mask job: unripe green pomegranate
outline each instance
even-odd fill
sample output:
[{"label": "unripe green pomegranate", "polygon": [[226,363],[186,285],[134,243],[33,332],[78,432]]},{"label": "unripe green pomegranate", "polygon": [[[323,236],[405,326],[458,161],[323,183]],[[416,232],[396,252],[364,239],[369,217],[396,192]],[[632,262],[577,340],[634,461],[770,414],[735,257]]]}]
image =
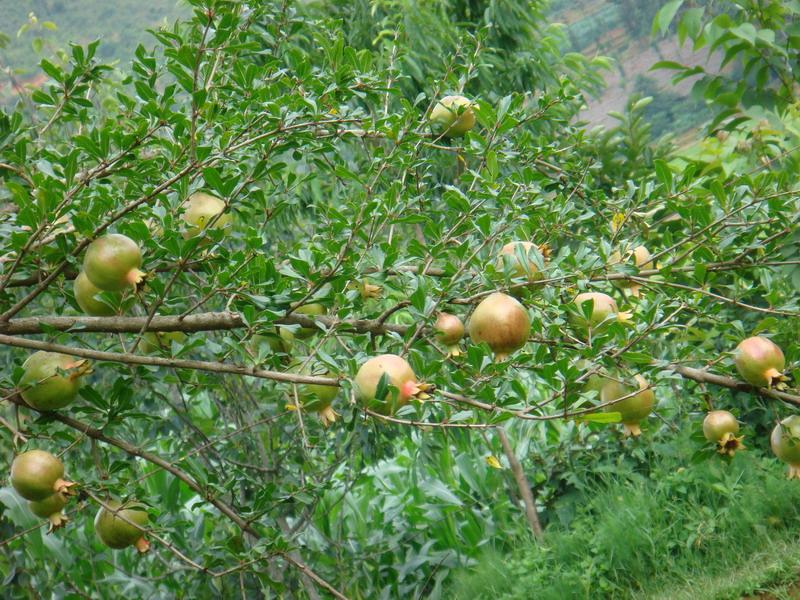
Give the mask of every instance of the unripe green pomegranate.
[{"label": "unripe green pomegranate", "polygon": [[717,444],[719,453],[733,456],[737,450],[745,448],[741,442],[742,437],[736,437],[740,427],[738,422],[733,414],[724,410],[715,410],[709,412],[704,419],[703,424],[703,432],[706,439],[710,442]]},{"label": "unripe green pomegranate", "polygon": [[22,366],[24,372],[19,384],[22,396],[26,403],[33,408],[40,411],[50,411],[65,407],[75,400],[81,384],[80,378],[90,370],[88,361],[53,352],[38,351],[28,357]]},{"label": "unripe green pomegranate", "polygon": [[[624,312],[620,312],[614,299],[604,293],[596,292],[585,292],[577,295],[573,302],[578,306],[580,314],[571,316],[572,323],[578,328],[582,330],[586,330],[603,325],[614,315],[619,322],[624,322],[630,319],[630,313]],[[587,320],[583,315],[583,304],[593,302],[591,315]]]},{"label": "unripe green pomegranate", "polygon": [[224,201],[213,195],[203,192],[195,192],[187,198],[183,205],[184,209],[183,218],[188,226],[183,238],[187,239],[202,233],[215,217],[219,216],[210,227],[214,229],[221,229],[230,225],[232,219],[230,214],[224,212],[225,208]]},{"label": "unripe green pomegranate", "polygon": [[760,387],[770,387],[786,378],[782,373],[785,366],[785,360],[782,350],[768,338],[757,336],[744,339],[738,346],[735,353],[735,365],[742,378],[752,385]]},{"label": "unripe green pomegranate", "polygon": [[493,351],[498,362],[506,359],[510,353],[522,347],[526,342],[530,333],[531,323],[529,316],[525,308],[514,298],[508,295],[496,292],[486,297],[476,308],[470,318],[468,325],[469,336],[475,344],[486,342]]},{"label": "unripe green pomegranate", "polygon": [[187,339],[187,335],[183,332],[178,331],[170,332],[154,332],[148,331],[143,334],[139,347],[143,353],[150,354],[170,350],[172,342],[182,343]]},{"label": "unripe green pomegranate", "polygon": [[602,388],[607,382],[611,381],[607,376],[600,373],[594,373],[587,379],[584,388],[584,392],[589,393],[596,394],[600,392]]},{"label": "unripe green pomegranate", "polygon": [[84,258],[83,269],[91,283],[100,289],[106,291],[121,291],[136,286],[143,280],[145,273],[139,270],[142,260],[140,248],[134,241],[125,235],[117,234],[109,234],[93,241],[88,247]]},{"label": "unripe green pomegranate", "polygon": [[[317,303],[309,303],[295,308],[292,312],[296,314],[308,316],[312,318],[316,316],[326,315],[327,309],[323,304]],[[293,337],[297,337],[299,339],[305,339],[319,333],[319,329],[312,327],[301,327],[294,332]],[[283,333],[280,334],[283,338]]]},{"label": "unripe green pomegranate", "polygon": [[[339,391],[339,387],[317,384],[303,384],[300,389],[300,395],[302,402],[302,406],[304,410],[317,413],[323,425],[327,426],[333,423],[337,420],[338,415],[331,406]],[[330,372],[325,372],[320,376],[329,377],[334,377]]]},{"label": "unripe green pomegranate", "polygon": [[[639,270],[648,270],[654,268],[654,264],[651,258],[651,254],[645,246],[640,245],[636,247],[631,251],[626,251],[624,259],[619,251],[614,251],[609,258],[609,265],[622,264],[623,260],[632,262]],[[613,280],[613,286],[623,289],[629,289],[632,295],[636,297],[640,296],[640,292],[641,286],[637,283],[625,280]]]},{"label": "unripe green pomegranate", "polygon": [[[260,344],[267,344],[273,353],[281,353],[288,354],[292,348],[292,342],[294,337],[291,332],[282,328],[278,328],[275,333],[256,334],[252,338],[252,347],[254,351]],[[288,334],[288,339],[284,338],[284,333]]]},{"label": "unripe green pomegranate", "polygon": [[[540,254],[544,264],[549,252],[546,246],[542,247],[538,246],[528,241],[515,241],[507,244],[501,249],[498,259],[498,268],[503,269],[506,264],[508,264],[512,277],[526,277],[531,281],[536,281],[541,280],[543,276],[536,263],[531,257],[532,254]],[[523,260],[520,260],[519,255],[522,255]]]},{"label": "unripe green pomegranate", "polygon": [[436,133],[448,137],[459,137],[464,135],[476,125],[476,116],[473,109],[474,104],[468,99],[459,95],[450,95],[440,99],[433,108],[429,118],[430,123]]},{"label": "unripe green pomegranate", "polygon": [[[415,373],[407,361],[398,355],[392,354],[384,354],[369,359],[360,367],[355,379],[355,389],[358,400],[367,408],[385,415],[391,415],[398,409],[408,403],[411,397],[428,398],[424,391],[427,386],[419,384]],[[375,398],[379,383],[384,374],[388,377],[387,384],[397,389],[396,398],[390,389],[383,399]]]},{"label": "unripe green pomegranate", "polygon": [[[98,299],[97,296],[103,292],[91,282],[82,270],[74,281],[74,295],[77,303],[83,312],[91,316],[112,316],[117,314],[117,310],[112,306]],[[115,294],[114,304],[119,305],[121,298],[121,294]]]},{"label": "unripe green pomegranate", "polygon": [[774,453],[780,460],[788,465],[788,479],[796,478],[800,479],[800,415],[791,415],[780,422],[773,430],[770,439],[771,447]]},{"label": "unripe green pomegranate", "polygon": [[621,421],[623,425],[623,435],[628,436],[641,436],[640,422],[651,413],[655,404],[655,396],[653,390],[648,387],[648,383],[643,377],[636,375],[635,377],[639,392],[634,394],[636,387],[623,384],[615,380],[608,380],[601,389],[601,403],[605,404],[632,394],[634,395],[604,407],[604,412],[617,412],[621,414]]},{"label": "unripe green pomegranate", "polygon": [[65,494],[57,492],[40,501],[29,501],[28,506],[32,513],[37,516],[49,520],[49,524],[48,533],[65,526],[69,519],[62,511],[67,504],[69,497]]},{"label": "unripe green pomegranate", "polygon": [[48,452],[40,450],[31,450],[18,455],[12,463],[10,476],[11,484],[20,496],[28,500],[37,501],[44,500],[56,493],[70,494],[70,489],[75,483],[63,480],[64,466],[60,459]]},{"label": "unripe green pomegranate", "polygon": [[458,345],[460,340],[463,338],[465,331],[464,325],[460,318],[455,315],[443,312],[439,312],[433,328],[437,339],[448,347],[448,356],[460,356],[461,352]]},{"label": "unripe green pomegranate", "polygon": [[113,500],[105,503],[109,508],[101,507],[96,516],[94,523],[95,529],[98,536],[104,544],[113,549],[122,549],[133,545],[141,553],[148,552],[149,544],[145,538],[142,529],[147,527],[148,521],[148,515],[143,505],[135,502],[127,502],[123,505]]}]

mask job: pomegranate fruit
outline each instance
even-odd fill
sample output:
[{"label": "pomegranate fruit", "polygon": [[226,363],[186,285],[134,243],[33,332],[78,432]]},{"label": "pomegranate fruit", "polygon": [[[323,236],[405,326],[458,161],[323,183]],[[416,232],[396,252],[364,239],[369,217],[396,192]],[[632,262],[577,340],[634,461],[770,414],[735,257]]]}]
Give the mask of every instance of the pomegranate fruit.
[{"label": "pomegranate fruit", "polygon": [[37,516],[49,520],[49,524],[48,533],[65,526],[69,519],[62,511],[67,504],[69,497],[65,494],[57,492],[40,501],[29,501],[28,506],[32,513]]},{"label": "pomegranate fruit", "polygon": [[[229,226],[231,222],[231,215],[224,212],[226,207],[225,202],[216,196],[203,192],[195,192],[186,199],[183,204],[184,209],[183,218],[188,227],[184,234],[186,239],[199,235],[208,227],[215,229],[221,229]],[[208,225],[213,221],[213,225]]]},{"label": "pomegranate fruit", "polygon": [[89,246],[84,257],[83,269],[91,283],[101,290],[108,291],[121,291],[131,287],[135,287],[143,280],[145,273],[139,270],[142,260],[140,248],[134,241],[125,235],[117,234],[110,234],[94,240]]},{"label": "pomegranate fruit", "polygon": [[640,391],[636,392],[636,388],[632,386],[623,384],[615,380],[608,380],[601,389],[601,402],[605,404],[630,395],[631,396],[604,407],[604,412],[617,412],[621,414],[621,421],[623,425],[623,435],[628,436],[637,436],[641,434],[640,422],[651,413],[655,404],[655,394],[643,377],[636,375],[635,379]]},{"label": "pomegranate fruit", "polygon": [[782,372],[785,365],[785,360],[782,350],[768,338],[757,336],[744,339],[737,347],[735,354],[735,365],[742,378],[752,385],[760,387],[769,387],[786,379]]},{"label": "pomegranate fruit", "polygon": [[[312,317],[326,314],[327,310],[325,306],[319,303],[310,303],[294,308],[292,313]],[[293,332],[293,337],[297,337],[299,339],[305,339],[310,337],[319,332],[320,330],[314,327],[301,327]],[[284,328],[281,328],[281,337],[283,334]],[[291,330],[286,330],[290,332],[291,334]]]},{"label": "pomegranate fruit", "polygon": [[[396,354],[384,354],[369,359],[360,367],[355,379],[355,387],[357,398],[365,407],[385,415],[391,415],[398,409],[407,404],[412,397],[423,399],[428,397],[425,391],[429,386],[419,383],[413,370],[406,360]],[[385,374],[387,378],[387,384],[396,388],[396,392],[390,389],[385,397],[380,399],[376,397],[379,384]]]},{"label": "pomegranate fruit", "polygon": [[[654,268],[654,264],[651,258],[651,254],[645,246],[640,245],[636,247],[631,251],[626,252],[624,258],[619,251],[614,251],[609,258],[609,265],[615,265],[630,261],[640,270],[646,270]],[[637,283],[625,280],[615,280],[611,283],[616,287],[630,290],[631,296],[640,297],[640,290],[641,286]]]},{"label": "pomegranate fruit", "polygon": [[45,500],[55,493],[70,494],[70,489],[75,483],[63,480],[64,466],[60,459],[48,452],[40,450],[31,450],[18,455],[12,463],[10,476],[11,484],[20,496],[28,500],[37,501]]},{"label": "pomegranate fruit", "polygon": [[284,328],[280,328],[276,333],[255,334],[251,340],[251,350],[256,353],[258,348],[261,344],[267,344],[273,353],[281,353],[288,354],[291,350],[291,342],[293,338],[290,331],[285,330],[291,337],[291,339],[284,339]]},{"label": "pomegranate fruit", "polygon": [[[302,402],[302,406],[304,410],[317,413],[323,426],[327,426],[335,422],[339,415],[332,409],[332,404],[339,391],[339,387],[316,384],[307,384],[302,386],[300,395]],[[330,372],[326,372],[321,375],[327,377],[334,377]]]},{"label": "pomegranate fruit", "polygon": [[67,355],[52,352],[38,351],[28,357],[22,366],[24,373],[19,383],[22,397],[29,406],[40,411],[52,411],[69,405],[76,397],[81,384],[80,378],[90,370],[88,361],[83,359],[76,359]]},{"label": "pomegranate fruit", "polygon": [[770,441],[771,447],[774,453],[780,460],[788,465],[788,479],[796,478],[800,479],[800,415],[793,415],[784,419],[776,425],[771,434]]},{"label": "pomegranate fruit", "polygon": [[726,455],[733,456],[737,450],[745,448],[741,442],[742,438],[735,435],[739,430],[739,424],[733,414],[724,410],[715,410],[709,412],[704,419],[703,424],[703,432],[705,437],[708,441],[716,444],[718,452]]},{"label": "pomegranate fruit", "polygon": [[[623,322],[630,319],[630,313],[619,311],[618,307],[614,299],[604,293],[596,292],[585,292],[577,295],[573,302],[578,306],[580,315],[572,315],[572,323],[581,329],[586,330],[590,328],[596,328],[602,324],[605,324],[612,316],[616,316],[617,320]],[[583,305],[590,302],[593,302],[592,311],[588,319],[584,316]]]},{"label": "pomegranate fruit", "polygon": [[448,347],[448,356],[460,356],[461,352],[458,345],[460,340],[463,338],[465,331],[464,325],[460,318],[455,315],[443,312],[440,312],[434,325],[434,331],[437,338]]},{"label": "pomegranate fruit", "polygon": [[123,506],[120,502],[111,500],[105,503],[108,508],[100,507],[94,522],[96,532],[103,543],[113,549],[122,549],[133,545],[141,553],[147,552],[149,548],[149,542],[145,539],[143,529],[148,525],[148,516],[144,506],[135,502],[126,502]]},{"label": "pomegranate fruit", "polygon": [[483,342],[487,343],[495,354],[496,361],[502,361],[512,352],[522,347],[526,342],[530,333],[531,323],[529,316],[524,306],[511,296],[496,292],[485,298],[476,308],[470,318],[468,325],[469,336],[474,343],[478,344]]},{"label": "pomegranate fruit", "polygon": [[446,137],[459,137],[464,135],[476,125],[476,116],[473,109],[474,104],[464,96],[456,95],[450,95],[442,98],[436,103],[430,114],[429,121],[435,131],[439,134]]},{"label": "pomegranate fruit", "polygon": [[178,331],[170,332],[149,332],[143,334],[139,347],[142,352],[149,354],[170,350],[172,342],[182,343],[187,339],[187,335],[183,332]]},{"label": "pomegranate fruit", "polygon": [[503,269],[507,264],[512,277],[526,277],[531,281],[541,280],[543,276],[532,256],[534,253],[540,255],[543,264],[549,254],[547,246],[537,246],[531,242],[527,241],[515,241],[507,244],[501,249],[498,259],[498,268]]},{"label": "pomegranate fruit", "polygon": [[121,294],[114,294],[114,305],[110,305],[96,297],[103,292],[91,282],[83,271],[75,278],[73,290],[76,302],[84,313],[91,316],[112,316],[117,314],[116,306],[121,302]]}]

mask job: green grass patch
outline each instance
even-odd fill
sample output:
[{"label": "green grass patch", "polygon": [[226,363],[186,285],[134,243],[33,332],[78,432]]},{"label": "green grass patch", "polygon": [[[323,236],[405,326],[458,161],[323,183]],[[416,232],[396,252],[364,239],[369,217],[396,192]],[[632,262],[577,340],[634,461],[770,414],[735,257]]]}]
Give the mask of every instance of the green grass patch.
[{"label": "green grass patch", "polygon": [[800,530],[800,482],[785,480],[783,464],[754,450],[738,454],[731,462],[716,456],[698,464],[690,464],[696,446],[685,439],[671,455],[661,457],[646,474],[632,469],[616,473],[583,497],[571,523],[549,525],[543,545],[532,543],[506,554],[488,552],[475,567],[452,576],[451,599],[513,599],[562,600],[568,598],[734,598],[769,589],[778,597],[800,574],[800,545],[794,545]]}]

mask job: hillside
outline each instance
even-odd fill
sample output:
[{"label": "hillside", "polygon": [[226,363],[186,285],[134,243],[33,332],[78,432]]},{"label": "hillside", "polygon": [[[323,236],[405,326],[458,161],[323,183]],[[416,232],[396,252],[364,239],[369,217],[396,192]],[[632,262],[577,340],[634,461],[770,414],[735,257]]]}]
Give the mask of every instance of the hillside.
[{"label": "hillside", "polygon": [[674,35],[655,40],[651,34],[651,25],[655,15],[666,0],[576,0],[568,2],[560,1],[553,2],[552,21],[566,23],[571,50],[591,56],[601,54],[615,59],[615,68],[604,75],[608,86],[603,94],[591,100],[581,116],[593,125],[611,126],[615,120],[608,115],[612,111],[622,111],[628,98],[633,94],[653,96],[654,100],[647,109],[647,115],[653,127],[654,134],[681,133],[707,119],[708,115],[701,102],[689,98],[694,79],[687,79],[674,87],[670,81],[673,72],[664,70],[651,71],[651,66],[660,61],[676,61],[684,64],[709,66],[706,50],[693,52],[689,43],[681,47]]},{"label": "hillside", "polygon": [[[654,41],[650,34],[651,21],[664,0],[577,0],[568,2],[556,0],[551,4],[551,21],[565,23],[571,50],[589,55],[601,54],[615,58],[615,69],[605,74],[608,86],[602,95],[592,99],[581,116],[593,125],[610,126],[614,121],[608,112],[622,110],[631,94],[652,95],[655,99],[647,110],[655,135],[669,132],[680,133],[702,121],[707,116],[698,103],[691,103],[691,110],[687,110],[686,100],[692,86],[689,80],[674,89],[669,82],[670,72],[651,72],[650,67],[659,60],[675,60],[689,64],[703,64],[706,60],[705,53],[694,53],[679,46],[673,37]],[[38,79],[34,73],[41,54],[49,54],[52,50],[65,47],[69,42],[86,43],[95,39],[102,39],[98,52],[100,59],[126,60],[137,44],[148,41],[147,29],[168,23],[189,13],[188,8],[181,0],[154,0],[147,2],[128,0],[110,0],[104,3],[93,0],[32,0],[31,2],[0,4],[0,34],[8,35],[8,46],[0,51],[0,66],[13,68],[15,79],[37,85]],[[8,94],[8,81],[0,81],[0,97]],[[38,22],[31,22],[30,15],[34,15]],[[57,29],[51,29],[49,23],[54,23]]]},{"label": "hillside", "polygon": [[[0,39],[6,35],[7,46],[0,49],[0,66],[4,70],[9,67],[14,71],[13,75],[25,82],[41,58],[40,54],[49,55],[53,50],[66,47],[70,42],[85,44],[96,39],[103,40],[97,52],[100,60],[123,59],[131,54],[136,45],[149,40],[147,29],[171,22],[189,13],[188,7],[180,0],[149,0],[145,2],[130,0],[30,0],[23,2],[0,2]],[[5,85],[9,82],[4,77],[0,84]]]}]

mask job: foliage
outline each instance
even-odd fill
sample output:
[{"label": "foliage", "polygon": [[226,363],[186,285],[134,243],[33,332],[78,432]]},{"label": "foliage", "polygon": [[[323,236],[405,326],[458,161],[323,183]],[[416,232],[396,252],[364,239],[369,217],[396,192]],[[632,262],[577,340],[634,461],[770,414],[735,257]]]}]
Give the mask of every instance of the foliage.
[{"label": "foliage", "polygon": [[[544,523],[570,522],[571,501],[630,460],[641,473],[633,490],[643,502],[662,497],[683,476],[699,514],[717,508],[738,516],[762,484],[773,492],[791,493],[775,475],[763,478],[753,459],[737,459],[745,472],[741,505],[723,502],[704,481],[732,482],[711,461],[679,475],[655,462],[696,412],[742,391],[749,421],[763,437],[785,401],[799,403],[798,390],[753,390],[736,380],[729,354],[744,336],[766,333],[785,350],[789,373],[798,375],[798,207],[793,103],[761,107],[757,118],[775,126],[737,130],[737,146],[706,153],[716,136],[677,151],[652,142],[642,100],[634,100],[613,132],[586,132],[575,118],[606,62],[564,53],[562,28],[543,24],[544,3],[515,1],[243,2],[192,0],[192,19],[153,32],[154,47],[138,46],[130,69],[115,70],[100,59],[98,43],[73,44],[65,57],[40,62],[49,82],[0,116],[0,327],[3,442],[15,452],[38,447],[59,453],[82,493],[70,506],[72,525],[47,538],[10,488],[2,489],[2,567],[14,595],[319,597],[330,594],[355,598],[442,597],[450,570],[472,564],[488,545],[501,552],[529,538],[520,507],[520,486],[533,488]],[[142,246],[148,278],[121,303],[128,318],[82,318],[71,289],[88,244],[109,231],[126,235]],[[532,317],[531,339],[508,360],[495,362],[488,347],[464,342],[462,357],[450,357],[427,329],[442,308],[467,320],[472,306],[497,289],[518,295]],[[19,403],[20,365],[32,350],[45,348],[88,358],[95,369],[78,402],[55,414],[38,414]],[[404,354],[431,397],[386,416],[359,406],[351,380],[365,359],[384,352]],[[620,442],[614,434],[619,413],[601,412],[584,381],[597,371],[626,380],[642,373],[657,392],[660,417],[644,423],[644,440]],[[151,555],[104,549],[94,536],[92,518],[100,501],[135,499],[149,506]],[[447,92],[474,98],[479,125],[463,138],[441,139],[427,126],[426,113]],[[199,189],[223,199],[231,225],[190,236],[183,221],[185,198]],[[587,289],[611,294],[632,319],[582,332],[573,298]],[[516,239],[544,246],[533,258],[544,279],[516,278],[496,260],[500,248]],[[340,420],[325,428],[307,401],[311,384],[341,387],[334,405]],[[612,257],[642,243],[650,249],[659,268],[642,270]],[[596,567],[593,582],[615,591],[632,580]],[[514,451],[527,467],[528,484],[518,484],[509,470]],[[616,539],[597,538],[596,556],[606,556]],[[593,509],[620,509],[611,496],[602,496]],[[323,305],[325,316],[296,310],[309,303]],[[498,426],[509,433],[511,453],[498,440]],[[718,120],[726,103],[706,98]],[[656,548],[687,542],[683,533]],[[647,574],[650,564],[627,565]]]},{"label": "foliage", "polygon": [[[692,465],[691,456],[697,444],[684,433],[654,445],[654,455],[645,473],[623,463],[604,481],[579,498],[576,518],[563,525],[551,528],[544,546],[521,545],[510,558],[489,553],[479,565],[457,578],[452,591],[452,598],[529,598],[531,589],[542,599],[609,597],[671,597],[666,591],[700,573],[709,578],[726,574],[729,581],[736,581],[735,573],[760,550],[780,561],[779,548],[796,537],[800,523],[800,488],[781,478],[773,461],[761,455],[760,450],[737,454],[731,462],[718,458]],[[769,582],[760,580],[738,589],[726,589],[724,597],[740,597]],[[694,586],[694,597],[715,598],[712,590]],[[785,575],[790,573],[789,564],[783,565]]]}]

